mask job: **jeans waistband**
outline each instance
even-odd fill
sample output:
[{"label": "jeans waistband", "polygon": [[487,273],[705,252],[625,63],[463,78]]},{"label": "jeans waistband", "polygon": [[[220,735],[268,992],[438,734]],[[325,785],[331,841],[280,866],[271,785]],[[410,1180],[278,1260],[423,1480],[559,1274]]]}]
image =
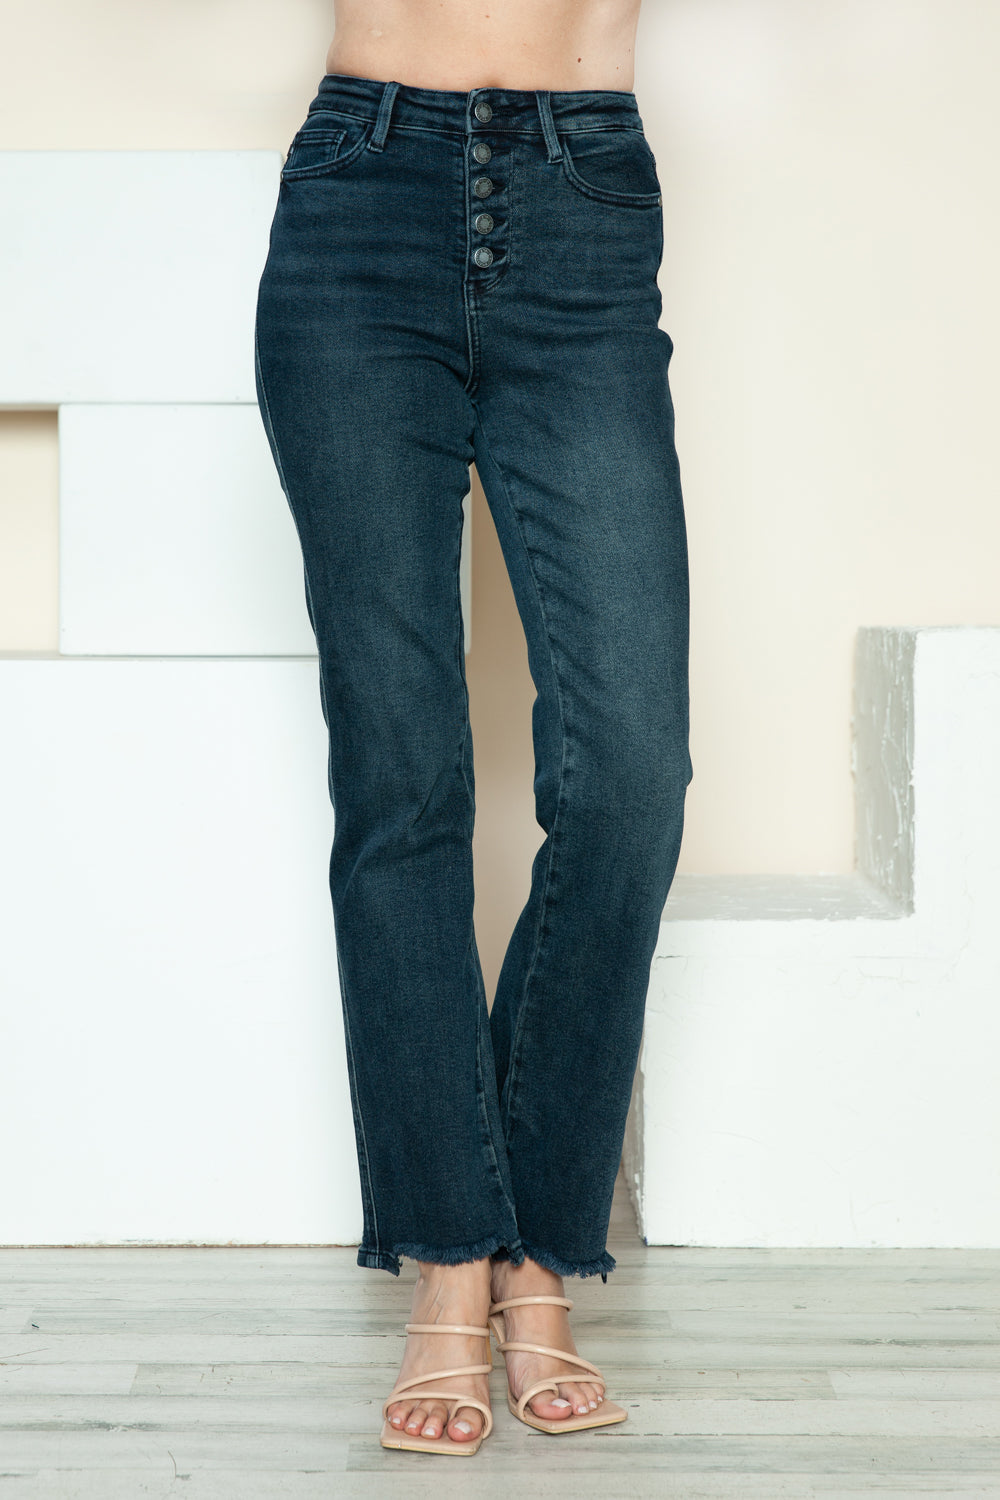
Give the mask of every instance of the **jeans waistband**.
[{"label": "jeans waistband", "polygon": [[330,107],[376,121],[375,148],[383,145],[389,126],[462,134],[477,132],[540,134],[551,150],[559,151],[556,133],[622,128],[643,129],[634,92],[604,90],[574,91],[520,90],[496,87],[476,87],[465,92],[422,88],[401,83],[339,74],[324,74],[309,111]]}]

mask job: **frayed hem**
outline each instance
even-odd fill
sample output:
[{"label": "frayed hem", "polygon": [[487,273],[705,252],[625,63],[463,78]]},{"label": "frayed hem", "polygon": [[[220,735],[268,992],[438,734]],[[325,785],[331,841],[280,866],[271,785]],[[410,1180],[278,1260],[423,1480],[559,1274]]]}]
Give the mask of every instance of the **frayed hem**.
[{"label": "frayed hem", "polygon": [[380,1251],[361,1246],[358,1251],[357,1262],[359,1266],[386,1270],[397,1277],[400,1273],[401,1257],[423,1262],[448,1266],[462,1264],[491,1257],[500,1252],[515,1264],[523,1263],[525,1251],[519,1240],[509,1241],[506,1237],[495,1235],[466,1245],[441,1247],[412,1242],[402,1242],[395,1245],[392,1251]]},{"label": "frayed hem", "polygon": [[606,1251],[597,1259],[584,1262],[569,1262],[541,1248],[522,1241],[524,1253],[542,1267],[564,1277],[578,1276],[582,1278],[599,1274],[606,1285],[608,1274],[616,1268],[616,1260]]}]

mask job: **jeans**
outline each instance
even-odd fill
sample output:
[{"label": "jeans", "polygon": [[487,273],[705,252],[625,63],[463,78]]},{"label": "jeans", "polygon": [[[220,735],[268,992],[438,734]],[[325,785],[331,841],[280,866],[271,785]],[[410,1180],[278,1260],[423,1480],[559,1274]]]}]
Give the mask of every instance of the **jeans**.
[{"label": "jeans", "polygon": [[[329,873],[364,1221],[358,1264],[399,1273],[401,1256],[448,1265],[484,1258],[536,1261],[561,1275],[603,1276],[615,1266],[605,1244],[660,920],[678,858],[688,782],[688,578],[686,533],[667,372],[673,343],[658,325],[663,231],[660,184],[633,93],[608,91],[435,90],[338,74],[323,76],[282,170],[256,309],[255,370],[261,417],[302,548],[306,602],[317,645],[335,830]],[[489,1010],[473,925],[474,778],[459,580],[463,507],[473,460],[490,508],[526,636],[532,679],[535,813],[544,835]]]}]

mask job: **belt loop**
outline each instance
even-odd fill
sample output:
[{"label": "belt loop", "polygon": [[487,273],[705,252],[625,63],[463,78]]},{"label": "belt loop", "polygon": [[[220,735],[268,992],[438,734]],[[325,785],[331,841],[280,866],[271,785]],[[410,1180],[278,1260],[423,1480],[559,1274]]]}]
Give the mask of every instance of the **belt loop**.
[{"label": "belt loop", "polygon": [[551,108],[550,91],[535,91],[536,99],[544,137],[548,151],[548,159],[550,163],[560,161],[563,154],[554,123]]},{"label": "belt loop", "polygon": [[394,101],[400,84],[394,81],[387,81],[383,89],[374,131],[371,138],[367,143],[367,148],[374,151],[382,151],[387,135]]}]

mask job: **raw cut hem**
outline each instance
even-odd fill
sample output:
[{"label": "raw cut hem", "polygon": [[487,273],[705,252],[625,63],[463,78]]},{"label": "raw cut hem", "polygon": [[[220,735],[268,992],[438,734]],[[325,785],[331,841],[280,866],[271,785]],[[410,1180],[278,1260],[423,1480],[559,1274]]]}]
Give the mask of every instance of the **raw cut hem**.
[{"label": "raw cut hem", "polygon": [[597,1259],[584,1262],[570,1262],[526,1241],[522,1241],[521,1245],[525,1255],[529,1257],[541,1266],[563,1277],[578,1276],[582,1278],[599,1274],[606,1285],[608,1273],[615,1269],[617,1261],[606,1251]]},{"label": "raw cut hem", "polygon": [[517,1238],[511,1244],[505,1236],[495,1235],[467,1245],[441,1247],[413,1242],[397,1243],[391,1251],[376,1250],[363,1245],[358,1248],[357,1262],[359,1266],[386,1270],[397,1277],[401,1272],[401,1257],[441,1265],[456,1265],[490,1257],[502,1251],[502,1258],[510,1259],[514,1264],[521,1264],[525,1257],[525,1249]]}]

